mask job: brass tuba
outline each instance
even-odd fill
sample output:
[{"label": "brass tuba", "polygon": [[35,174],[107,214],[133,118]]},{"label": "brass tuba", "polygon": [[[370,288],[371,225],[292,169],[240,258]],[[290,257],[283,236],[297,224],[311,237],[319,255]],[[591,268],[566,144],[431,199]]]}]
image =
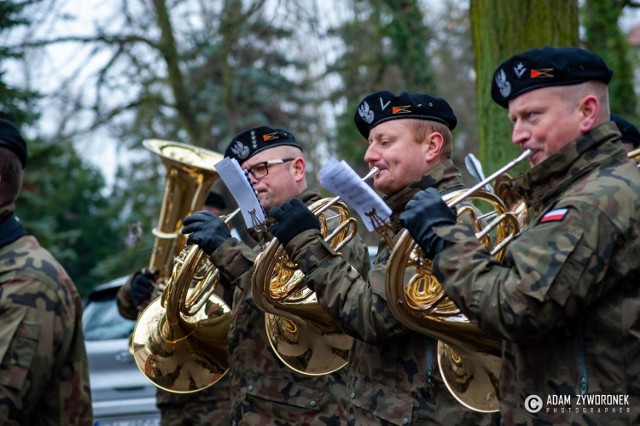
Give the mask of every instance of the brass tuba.
[{"label": "brass tuba", "polygon": [[166,170],[164,192],[162,204],[157,227],[152,230],[155,238],[148,269],[157,271],[161,282],[171,277],[175,256],[182,250],[187,238],[181,232],[183,218],[202,208],[211,186],[219,177],[213,165],[224,157],[221,154],[190,145],[174,142],[155,139],[143,140],[144,147],[161,158]]},{"label": "brass tuba", "polygon": [[[349,351],[354,339],[343,333],[320,305],[315,293],[306,286],[303,273],[297,268],[297,264],[290,259],[277,239],[273,238],[264,251],[260,253],[254,264],[254,271],[252,277],[252,290],[255,302],[265,313],[265,326],[271,347],[282,362],[290,368],[299,373],[312,376],[324,375],[338,370],[347,364]],[[357,221],[350,216],[348,208],[338,197],[321,199],[308,207],[320,220],[322,234],[334,250],[338,251],[357,234]],[[338,225],[332,228],[327,223],[331,220],[338,220]],[[363,180],[367,179],[377,173],[375,168]],[[329,209],[337,216],[328,217]]]},{"label": "brass tuba", "polygon": [[[499,410],[499,376],[501,360],[501,341],[483,331],[469,321],[445,294],[440,284],[432,273],[430,260],[425,257],[407,230],[403,230],[396,239],[387,265],[386,290],[389,308],[397,319],[407,327],[438,340],[438,362],[445,385],[457,400],[468,408],[480,412],[494,412]],[[491,212],[484,218],[476,214],[477,209],[468,204],[458,209],[458,217],[468,216],[476,229],[476,237],[487,246],[492,248],[491,253],[496,259],[501,259],[509,242],[517,235],[527,215],[525,202],[511,194],[512,205],[507,206],[499,196],[481,188],[532,154],[528,150],[484,180],[467,190],[456,191],[443,197],[448,206],[452,207],[466,200],[478,202],[489,206]]]},{"label": "brass tuba", "polygon": [[158,140],[146,140],[142,143],[146,148],[160,156],[167,170],[165,188],[158,228],[153,231],[156,237],[149,267],[158,270],[161,282],[167,283],[161,296],[152,301],[139,315],[131,340],[131,350],[137,365],[145,376],[156,386],[173,393],[188,393],[201,390],[219,381],[228,369],[226,353],[226,336],[230,322],[230,309],[223,300],[214,294],[219,278],[218,271],[197,246],[184,246],[187,238],[181,232],[183,218],[201,208],[211,185],[219,177],[212,165],[223,159],[220,154],[190,145]]}]

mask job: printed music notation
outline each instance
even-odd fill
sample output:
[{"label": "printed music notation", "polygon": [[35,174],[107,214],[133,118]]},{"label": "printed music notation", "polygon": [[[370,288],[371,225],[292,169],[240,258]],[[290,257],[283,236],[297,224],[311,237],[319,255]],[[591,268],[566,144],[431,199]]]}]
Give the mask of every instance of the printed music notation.
[{"label": "printed music notation", "polygon": [[378,194],[358,176],[356,172],[343,160],[342,161],[332,158],[323,166],[319,172],[319,179],[321,184],[328,190],[338,196],[360,216],[368,230],[372,231],[388,220],[391,214],[391,210]]},{"label": "printed music notation", "polygon": [[235,199],[242,213],[247,228],[254,228],[257,224],[261,224],[265,222],[265,214],[254,189],[246,174],[241,168],[236,159],[228,157],[215,164],[215,168],[228,189]]}]

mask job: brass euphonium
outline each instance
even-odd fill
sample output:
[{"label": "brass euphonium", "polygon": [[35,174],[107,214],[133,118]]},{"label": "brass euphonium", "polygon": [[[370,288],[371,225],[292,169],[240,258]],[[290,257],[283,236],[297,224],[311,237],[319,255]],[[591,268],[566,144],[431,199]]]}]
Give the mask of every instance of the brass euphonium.
[{"label": "brass euphonium", "polygon": [[[306,286],[303,273],[297,268],[297,264],[290,259],[277,239],[273,238],[264,251],[260,253],[254,264],[252,279],[252,290],[255,303],[265,312],[265,326],[271,347],[282,362],[290,368],[299,373],[312,376],[324,375],[338,370],[348,363],[348,354],[354,339],[343,333],[319,304],[315,293]],[[334,250],[338,251],[357,234],[357,222],[349,213],[348,207],[338,197],[321,199],[308,207],[320,220],[322,234]],[[377,173],[377,169],[372,171],[362,179],[367,179]],[[337,220],[339,224],[334,227],[328,226],[331,220]],[[329,210],[335,216],[327,217]]]},{"label": "brass euphonium", "polygon": [[[407,230],[403,230],[396,239],[387,265],[386,288],[389,308],[397,319],[409,328],[438,340],[438,361],[443,379],[448,389],[459,402],[472,410],[482,412],[494,412],[499,410],[499,376],[501,360],[501,340],[485,333],[467,319],[445,294],[440,284],[432,273],[430,260],[425,258],[422,252]],[[507,207],[499,195],[480,189],[532,154],[528,150],[484,180],[467,190],[456,191],[443,197],[449,208],[468,199],[468,204],[457,209],[459,218],[467,215],[476,228],[476,237],[488,247],[495,258],[501,259],[508,244],[518,233],[528,214],[523,200],[511,195],[511,204]],[[483,226],[484,219],[476,214],[480,206],[472,206],[471,201],[485,203],[490,206],[489,223]]]},{"label": "brass euphonium", "polygon": [[189,145],[159,140],[145,140],[144,146],[161,157],[167,170],[164,196],[158,228],[154,230],[156,238],[149,267],[159,271],[160,280],[167,284],[161,296],[152,301],[139,316],[131,340],[131,351],[138,366],[144,375],[156,386],[173,393],[188,393],[201,390],[217,382],[228,370],[226,355],[226,336],[230,321],[230,309],[223,300],[214,294],[219,277],[217,270],[197,246],[184,246],[187,237],[181,234],[183,218],[202,208],[205,199],[212,184],[219,176],[212,166],[223,158],[220,154]]}]

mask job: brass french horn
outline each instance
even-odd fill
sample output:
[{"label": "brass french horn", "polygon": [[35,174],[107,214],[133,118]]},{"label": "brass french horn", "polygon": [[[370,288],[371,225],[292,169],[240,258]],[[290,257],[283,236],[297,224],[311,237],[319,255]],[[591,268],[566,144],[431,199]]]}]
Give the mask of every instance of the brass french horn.
[{"label": "brass french horn", "polygon": [[[471,410],[482,412],[494,412],[499,410],[499,376],[501,360],[501,341],[487,334],[469,321],[446,295],[431,270],[431,261],[425,257],[407,230],[403,230],[396,239],[387,265],[386,286],[389,307],[395,317],[409,328],[438,340],[438,361],[443,379],[448,389],[457,400]],[[467,190],[456,191],[444,197],[446,204],[451,207],[467,200],[468,205],[457,208],[459,218],[466,215],[476,228],[476,237],[491,249],[492,255],[498,259],[502,258],[507,245],[515,237],[527,215],[525,208],[513,198],[514,205],[508,207],[496,194],[480,189],[532,154],[528,150],[484,180]],[[477,210],[484,210],[477,203],[488,205],[491,212],[486,216],[490,218],[489,224],[482,223],[487,220],[476,215]]]},{"label": "brass french horn", "polygon": [[628,157],[634,161],[635,161],[638,167],[640,167],[640,148],[638,148],[629,152],[628,153]]},{"label": "brass french horn", "polygon": [[[252,290],[255,302],[265,313],[265,323],[267,334],[271,347],[282,362],[290,368],[299,373],[312,376],[324,375],[340,369],[348,363],[348,354],[354,339],[343,333],[320,305],[314,292],[307,287],[304,280],[304,275],[286,253],[283,247],[275,237],[255,260],[252,278]],[[338,251],[357,234],[357,221],[350,216],[348,208],[338,197],[321,199],[308,207],[320,220],[322,234],[334,250]],[[377,173],[377,169],[372,171],[362,179],[367,179]],[[334,219],[339,224],[333,228],[328,224]],[[328,217],[329,212],[336,216]]]},{"label": "brass french horn", "polygon": [[150,268],[157,270],[164,287],[160,297],[153,300],[139,315],[130,342],[130,349],[140,370],[156,386],[172,393],[185,393],[196,392],[212,385],[221,379],[228,369],[226,351],[226,336],[230,321],[230,309],[223,300],[214,294],[219,280],[218,271],[198,246],[185,246],[186,238],[181,232],[183,218],[202,208],[210,187],[219,176],[212,166],[223,158],[221,154],[181,143],[158,140],[147,140],[142,143],[146,148],[160,156],[167,170],[164,195],[158,227],[154,231],[156,238],[150,262]]}]

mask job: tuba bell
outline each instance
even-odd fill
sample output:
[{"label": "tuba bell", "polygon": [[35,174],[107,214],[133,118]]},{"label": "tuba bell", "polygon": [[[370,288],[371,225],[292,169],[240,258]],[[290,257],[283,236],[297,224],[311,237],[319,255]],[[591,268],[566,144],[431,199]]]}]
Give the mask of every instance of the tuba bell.
[{"label": "tuba bell", "polygon": [[[349,351],[354,339],[343,333],[320,305],[314,292],[306,286],[303,273],[297,268],[297,264],[290,259],[277,239],[273,238],[264,251],[260,253],[254,264],[254,271],[252,277],[252,289],[255,303],[265,312],[265,326],[271,347],[282,362],[295,371],[304,375],[317,376],[327,374],[340,369],[347,364]],[[321,233],[334,250],[338,251],[354,238],[357,232],[357,222],[349,213],[348,206],[337,197],[320,199],[308,207],[319,219],[321,226]],[[337,220],[339,224],[332,228],[328,225],[330,220]],[[377,168],[362,179],[365,180],[377,173]],[[335,216],[327,217],[330,210]]]},{"label": "tuba bell", "polygon": [[160,156],[167,170],[164,195],[158,227],[153,231],[156,237],[149,267],[158,271],[160,281],[165,285],[160,297],[155,298],[140,314],[131,337],[130,349],[140,370],[154,385],[172,393],[189,393],[201,390],[212,385],[221,379],[228,370],[226,351],[226,337],[231,318],[230,307],[220,298],[213,294],[219,281],[219,273],[199,247],[185,244],[187,237],[181,234],[182,219],[202,207],[210,187],[219,176],[212,166],[223,158],[220,154],[190,145],[160,140],[146,140],[142,143],[146,148]]},{"label": "tuba bell", "polygon": [[[471,410],[482,412],[495,412],[499,410],[499,376],[501,360],[501,340],[489,335],[473,324],[445,294],[443,289],[432,273],[430,260],[425,258],[422,252],[407,230],[403,230],[396,239],[387,265],[386,286],[389,307],[395,317],[408,328],[434,338],[438,340],[438,361],[443,379],[448,389],[459,402]],[[491,249],[491,254],[498,260],[503,258],[506,248],[526,222],[527,211],[522,199],[510,194],[510,204],[506,205],[499,195],[480,189],[532,154],[528,150],[484,180],[467,190],[455,191],[443,197],[448,206],[452,207],[466,200],[468,204],[458,208],[458,218],[466,216],[474,225],[477,238]],[[488,206],[489,214],[478,216],[475,212],[486,210],[477,205],[472,206],[471,201]],[[507,197],[506,186],[503,185],[502,196]]]},{"label": "tuba bell", "polygon": [[213,166],[218,161],[223,158],[221,154],[190,145],[174,142],[155,139],[143,140],[143,146],[150,151],[160,157],[166,169],[163,199],[157,227],[153,229],[155,239],[148,268],[157,271],[160,283],[171,276],[175,256],[181,251],[187,239],[181,232],[183,218],[202,208],[211,186],[220,177]]}]

